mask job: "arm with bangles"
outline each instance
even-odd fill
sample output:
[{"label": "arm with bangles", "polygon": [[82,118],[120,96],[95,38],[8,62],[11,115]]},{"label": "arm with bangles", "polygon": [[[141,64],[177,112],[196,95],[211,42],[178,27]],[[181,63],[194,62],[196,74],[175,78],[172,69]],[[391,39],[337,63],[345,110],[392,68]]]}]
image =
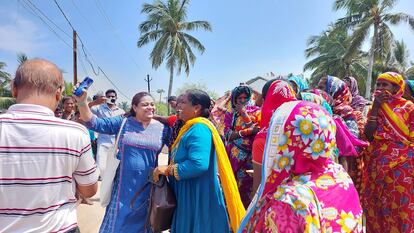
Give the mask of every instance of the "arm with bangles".
[{"label": "arm with bangles", "polygon": [[180,180],[194,178],[200,176],[208,170],[210,165],[211,145],[212,147],[211,133],[207,126],[197,124],[192,127],[191,132],[188,132],[188,136],[185,147],[188,151],[187,152],[188,157],[184,160],[179,163],[172,163],[167,166],[158,166],[154,171],[154,181],[158,181],[160,175],[164,175],[173,177],[177,180]]},{"label": "arm with bangles", "polygon": [[368,141],[372,142],[374,138],[374,134],[377,128],[378,124],[378,114],[381,104],[387,101],[388,101],[389,97],[390,96],[385,93],[381,93],[377,96],[376,96],[372,106],[372,108],[369,113],[369,117],[367,123],[365,127],[365,135]]}]

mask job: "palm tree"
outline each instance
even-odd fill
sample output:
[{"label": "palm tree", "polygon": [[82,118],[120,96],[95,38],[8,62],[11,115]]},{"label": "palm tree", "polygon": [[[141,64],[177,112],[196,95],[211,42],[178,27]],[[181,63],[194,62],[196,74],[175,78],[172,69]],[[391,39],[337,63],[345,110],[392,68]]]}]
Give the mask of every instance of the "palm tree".
[{"label": "palm tree", "polygon": [[128,112],[130,110],[130,106],[129,106],[128,102],[124,101],[120,103],[118,103],[118,107],[122,109],[126,112]]},{"label": "palm tree", "polygon": [[344,9],[347,13],[345,17],[338,20],[337,25],[349,28],[354,29],[349,47],[346,55],[355,53],[356,50],[360,48],[363,43],[369,35],[370,29],[373,28],[373,35],[369,55],[367,77],[367,82],[365,95],[366,99],[370,97],[371,89],[373,66],[375,61],[375,57],[379,57],[390,52],[394,41],[394,36],[389,26],[389,25],[396,25],[403,21],[408,22],[412,29],[414,30],[414,18],[408,14],[402,13],[388,13],[396,4],[397,0],[336,0],[334,4],[334,9],[337,10]]},{"label": "palm tree", "polygon": [[338,77],[353,76],[360,80],[358,83],[362,86],[366,85],[361,79],[366,73],[366,54],[359,50],[351,56],[345,57],[349,43],[350,45],[348,32],[343,28],[335,27],[334,25],[330,25],[328,30],[324,31],[319,35],[310,37],[307,42],[308,47],[305,51],[306,58],[312,58],[304,66],[304,71],[308,70],[312,70],[311,79],[311,85],[315,85],[320,77],[327,75],[333,75]]},{"label": "palm tree", "polygon": [[414,63],[412,62],[410,62],[411,66],[406,70],[405,75],[406,73],[406,78],[409,79],[413,80],[414,78]]},{"label": "palm tree", "polygon": [[3,70],[6,65],[6,63],[2,62],[0,62],[0,96],[11,97],[10,88],[9,90],[11,79],[11,75]]},{"label": "palm tree", "polygon": [[26,54],[22,52],[21,52],[17,54],[17,59],[19,66],[23,64],[24,62],[28,60],[28,58]]},{"label": "palm tree", "polygon": [[159,101],[159,103],[161,103],[162,93],[163,93],[166,91],[162,89],[157,89],[157,91],[156,92],[160,94]]},{"label": "palm tree", "polygon": [[6,63],[2,62],[0,62],[0,114],[4,109],[8,109],[10,105],[14,104],[16,99],[12,98],[10,87],[11,79],[11,75],[3,70],[6,65]]},{"label": "palm tree", "polygon": [[63,93],[64,96],[69,96],[73,95],[73,90],[72,92],[73,87],[73,83],[72,82],[68,82],[64,81],[65,89]]},{"label": "palm tree", "polygon": [[183,67],[188,77],[190,70],[190,64],[192,67],[197,59],[193,52],[193,48],[197,49],[201,54],[205,51],[205,47],[201,44],[199,40],[188,33],[198,29],[203,29],[207,31],[212,31],[210,23],[206,21],[187,21],[187,12],[190,0],[166,0],[166,2],[159,0],[155,0],[153,4],[144,3],[141,13],[147,14],[147,20],[140,24],[139,28],[141,34],[137,44],[139,48],[151,42],[156,42],[150,55],[152,65],[156,70],[166,59],[166,66],[169,70],[170,74],[168,93],[169,98],[172,92],[174,71],[180,74]]},{"label": "palm tree", "polygon": [[394,62],[396,67],[405,78],[407,68],[409,61],[409,52],[406,45],[403,40],[400,41],[395,41],[395,47],[393,50],[393,56],[395,61]]}]

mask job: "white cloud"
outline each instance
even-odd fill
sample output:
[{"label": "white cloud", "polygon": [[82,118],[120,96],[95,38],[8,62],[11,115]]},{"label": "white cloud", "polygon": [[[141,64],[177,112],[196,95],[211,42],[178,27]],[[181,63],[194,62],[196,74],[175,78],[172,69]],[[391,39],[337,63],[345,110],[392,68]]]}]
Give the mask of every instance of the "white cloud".
[{"label": "white cloud", "polygon": [[5,22],[0,22],[0,50],[3,50],[7,52],[16,53],[21,52],[28,53],[32,53],[37,50],[41,47],[40,40],[42,36],[35,24],[30,21],[25,19],[21,17],[14,19],[11,17],[6,18]]}]

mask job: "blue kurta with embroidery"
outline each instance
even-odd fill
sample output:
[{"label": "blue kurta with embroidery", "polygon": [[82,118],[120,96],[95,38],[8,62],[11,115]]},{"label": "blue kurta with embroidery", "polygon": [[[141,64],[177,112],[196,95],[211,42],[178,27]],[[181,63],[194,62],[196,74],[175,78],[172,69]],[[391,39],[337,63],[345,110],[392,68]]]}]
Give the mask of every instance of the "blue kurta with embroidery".
[{"label": "blue kurta with embroidery", "polygon": [[176,196],[177,201],[177,205],[173,220],[173,224],[171,230],[172,233],[182,233],[186,232],[197,233],[203,233],[218,232],[222,233],[229,232],[229,223],[222,190],[219,183],[216,158],[214,147],[212,147],[212,135],[208,127],[200,123],[196,123],[183,135],[177,147],[172,153],[173,161],[177,164],[177,169],[179,180],[169,177]]},{"label": "blue kurta with embroidery", "polygon": [[[135,192],[141,188],[147,181],[149,171],[157,166],[157,156],[169,137],[170,129],[159,122],[154,120],[145,128],[133,117],[128,117],[120,137],[118,145],[119,151],[117,157],[121,161],[116,174],[112,191],[111,201],[107,207],[102,225],[99,232],[112,232],[135,233],[150,232],[150,229],[146,229],[145,225],[147,217],[148,205],[150,186],[140,194],[135,203],[135,208],[144,203],[144,208],[137,211],[130,208],[130,202]],[[123,118],[122,116],[109,118],[94,118],[86,125],[91,129],[100,133],[111,134],[116,134],[120,129]]]}]

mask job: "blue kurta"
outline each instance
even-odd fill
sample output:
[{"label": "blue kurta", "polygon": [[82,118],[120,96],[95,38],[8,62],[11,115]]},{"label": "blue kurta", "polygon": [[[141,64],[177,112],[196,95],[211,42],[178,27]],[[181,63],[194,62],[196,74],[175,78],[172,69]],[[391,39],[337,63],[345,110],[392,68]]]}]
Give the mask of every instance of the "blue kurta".
[{"label": "blue kurta", "polygon": [[[133,117],[129,117],[121,133],[118,145],[119,151],[117,157],[121,161],[115,177],[112,193],[111,200],[106,210],[103,222],[99,232],[112,232],[135,233],[150,232],[150,230],[145,228],[147,216],[150,186],[138,197],[135,203],[135,209],[142,203],[147,202],[144,208],[137,211],[130,209],[130,202],[135,192],[139,190],[147,181],[149,171],[157,166],[157,156],[166,140],[169,136],[169,128],[157,121],[153,120],[145,130],[142,125]],[[111,134],[116,134],[120,129],[123,117],[119,116],[110,118],[94,118],[86,125],[91,129],[100,133]]]},{"label": "blue kurta", "polygon": [[172,156],[177,166],[179,180],[169,177],[176,196],[177,202],[177,206],[172,225],[171,232],[184,233],[184,232],[199,233],[218,232],[222,233],[230,231],[228,218],[222,190],[219,183],[216,158],[214,147],[212,147],[212,135],[208,127],[200,123],[196,123],[183,135],[176,149],[172,152]]}]

